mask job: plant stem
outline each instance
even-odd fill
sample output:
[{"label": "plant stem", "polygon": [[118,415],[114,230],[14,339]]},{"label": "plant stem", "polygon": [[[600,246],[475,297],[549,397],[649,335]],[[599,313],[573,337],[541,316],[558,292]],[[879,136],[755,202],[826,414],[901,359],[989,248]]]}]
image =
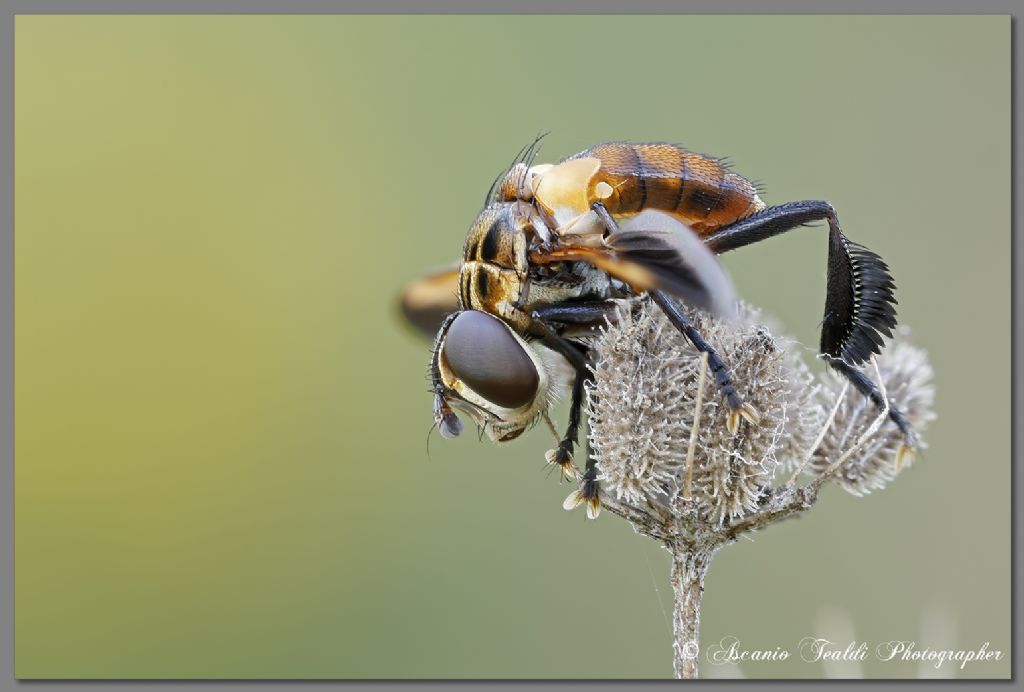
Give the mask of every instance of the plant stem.
[{"label": "plant stem", "polygon": [[673,618],[674,640],[673,646],[674,674],[677,679],[696,679],[698,675],[700,609],[705,577],[714,551],[713,549],[697,549],[692,546],[676,542],[671,547],[673,561],[671,576],[671,581],[674,594],[674,614]]}]

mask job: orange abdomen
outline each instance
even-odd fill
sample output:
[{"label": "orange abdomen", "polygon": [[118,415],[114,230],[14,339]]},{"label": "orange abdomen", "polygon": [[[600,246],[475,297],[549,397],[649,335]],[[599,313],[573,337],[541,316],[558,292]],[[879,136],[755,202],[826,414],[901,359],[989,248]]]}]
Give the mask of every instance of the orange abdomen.
[{"label": "orange abdomen", "polygon": [[[730,171],[717,159],[698,154],[669,143],[639,144],[614,142],[597,145],[568,158],[592,157],[600,160],[601,166],[590,182],[589,197],[593,200],[602,199],[611,215],[629,214],[652,208],[671,213],[698,231],[710,231],[765,209],[754,184],[745,178]],[[603,182],[611,187],[611,194],[604,198],[594,189]]]}]

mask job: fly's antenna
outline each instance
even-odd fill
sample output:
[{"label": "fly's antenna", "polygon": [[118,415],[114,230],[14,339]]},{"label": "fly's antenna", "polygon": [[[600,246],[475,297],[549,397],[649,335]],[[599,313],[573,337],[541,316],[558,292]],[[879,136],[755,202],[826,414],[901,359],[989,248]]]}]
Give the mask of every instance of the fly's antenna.
[{"label": "fly's antenna", "polygon": [[427,434],[426,439],[426,453],[428,458],[428,462],[432,460],[430,454],[430,446],[431,436],[435,429],[437,429],[437,425],[436,420],[430,427]]}]

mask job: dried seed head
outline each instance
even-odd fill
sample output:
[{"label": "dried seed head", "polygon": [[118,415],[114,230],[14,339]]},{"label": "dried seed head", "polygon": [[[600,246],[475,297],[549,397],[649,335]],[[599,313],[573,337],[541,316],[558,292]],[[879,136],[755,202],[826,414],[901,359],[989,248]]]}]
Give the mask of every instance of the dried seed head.
[{"label": "dried seed head", "polygon": [[[933,371],[928,361],[926,352],[906,342],[907,330],[900,329],[895,340],[876,360],[889,400],[901,410],[919,437],[929,422],[935,418],[934,403]],[[895,426],[888,422],[854,454],[837,469],[832,480],[852,494],[860,496],[883,488],[914,460],[911,455],[900,458],[903,437]],[[878,408],[850,387],[838,408],[835,418],[809,465],[808,472],[819,474],[850,448],[879,415]],[[842,390],[843,380],[834,374],[826,384],[832,403]],[[873,367],[864,371],[874,378]],[[921,439],[920,447],[926,446]]]},{"label": "dried seed head", "polygon": [[[673,511],[671,499],[683,491],[687,451],[694,422],[701,355],[648,300],[638,300],[623,304],[616,319],[594,346],[594,381],[590,393],[590,440],[604,490],[631,504],[649,503]],[[735,435],[727,430],[728,412],[710,369],[705,381],[696,439],[688,506],[697,508],[698,515],[715,526],[755,511],[783,462],[803,456],[813,443],[825,416],[816,384],[793,343],[774,336],[758,322],[758,312],[744,305],[736,321],[722,322],[703,314],[694,314],[694,324],[726,363],[737,391],[760,415],[759,426],[743,421]]]}]

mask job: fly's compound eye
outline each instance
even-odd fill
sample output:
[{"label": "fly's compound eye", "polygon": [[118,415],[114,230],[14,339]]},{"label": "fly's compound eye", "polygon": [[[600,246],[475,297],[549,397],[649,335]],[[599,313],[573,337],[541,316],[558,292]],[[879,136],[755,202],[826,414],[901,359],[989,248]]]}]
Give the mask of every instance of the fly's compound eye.
[{"label": "fly's compound eye", "polygon": [[529,404],[537,394],[539,383],[539,374],[534,363],[519,341],[505,324],[486,313],[470,310],[459,313],[450,326],[442,347],[441,356],[447,368],[470,389],[484,399],[498,406],[513,409]]}]

